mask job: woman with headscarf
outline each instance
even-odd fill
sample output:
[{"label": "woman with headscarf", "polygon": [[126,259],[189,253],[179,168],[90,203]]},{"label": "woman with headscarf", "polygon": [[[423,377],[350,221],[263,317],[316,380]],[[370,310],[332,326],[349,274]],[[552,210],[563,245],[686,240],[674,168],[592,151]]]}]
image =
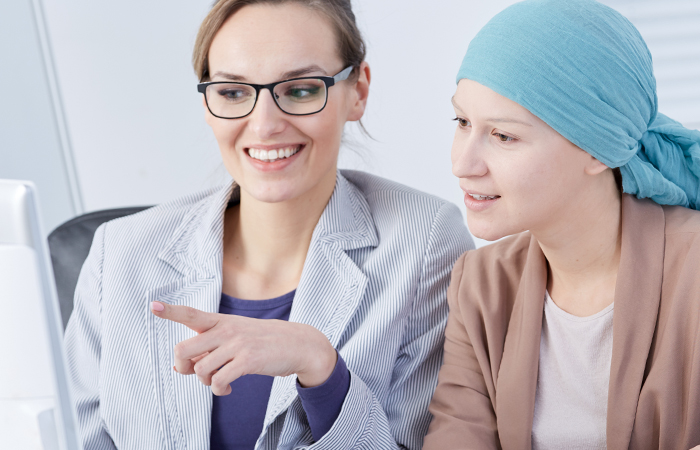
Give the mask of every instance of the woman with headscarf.
[{"label": "woman with headscarf", "polygon": [[651,55],[637,29],[619,13],[593,0],[528,0],[509,7],[491,20],[470,44],[457,78],[458,87],[453,100],[458,125],[452,151],[453,170],[464,192],[469,228],[476,237],[493,240],[513,234],[497,243],[464,253],[455,265],[449,290],[450,314],[446,331],[445,357],[430,410],[434,416],[424,449],[640,449],[644,448],[687,449],[700,444],[700,212],[700,132],[688,129],[658,112]]}]

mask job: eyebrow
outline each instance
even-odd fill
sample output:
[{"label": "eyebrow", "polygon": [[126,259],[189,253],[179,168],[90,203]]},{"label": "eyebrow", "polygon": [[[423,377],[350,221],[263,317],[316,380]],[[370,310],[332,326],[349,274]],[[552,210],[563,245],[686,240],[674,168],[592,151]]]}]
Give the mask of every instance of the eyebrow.
[{"label": "eyebrow", "polygon": [[532,124],[518,120],[510,118],[489,118],[491,119],[486,119],[487,122],[506,123],[513,123],[520,124],[526,126],[532,127]]},{"label": "eyebrow", "polygon": [[[327,76],[327,72],[317,65],[312,65],[294,70],[283,73],[279,79],[279,81],[300,77],[308,74],[321,72],[325,76]],[[217,77],[232,81],[247,82],[246,76],[244,76],[222,71],[217,71],[212,77],[212,79]]]},{"label": "eyebrow", "polygon": [[[496,118],[492,118],[486,119],[487,122],[504,123],[513,123],[520,124],[526,126],[532,127],[533,125],[527,122],[526,122],[511,118],[502,118],[498,117]],[[454,107],[460,111],[462,111],[460,107],[455,103],[454,97],[452,96],[451,101]]]}]

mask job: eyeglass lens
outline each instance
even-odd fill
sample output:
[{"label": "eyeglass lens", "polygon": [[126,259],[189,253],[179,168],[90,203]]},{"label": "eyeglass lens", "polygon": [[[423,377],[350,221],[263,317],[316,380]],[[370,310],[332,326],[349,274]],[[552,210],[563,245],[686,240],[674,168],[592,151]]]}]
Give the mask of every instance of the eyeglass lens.
[{"label": "eyeglass lens", "polygon": [[[327,89],[325,83],[318,79],[304,79],[284,82],[275,86],[273,94],[278,105],[285,113],[299,115],[316,113],[322,109],[326,102]],[[224,118],[236,118],[248,115],[254,107],[256,98],[256,90],[250,86],[234,83],[215,83],[207,86],[206,96],[208,106],[212,114]]]}]

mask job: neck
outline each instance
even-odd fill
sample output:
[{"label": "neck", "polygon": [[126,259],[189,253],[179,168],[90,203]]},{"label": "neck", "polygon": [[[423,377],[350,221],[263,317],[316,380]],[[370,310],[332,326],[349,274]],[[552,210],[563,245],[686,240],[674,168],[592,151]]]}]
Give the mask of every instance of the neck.
[{"label": "neck", "polygon": [[620,258],[621,202],[620,196],[615,189],[614,195],[601,196],[587,195],[561,215],[565,218],[541,233],[533,232],[548,262],[548,279],[547,288],[552,298],[559,307],[572,314],[580,316],[592,315],[608,306],[613,302]]},{"label": "neck", "polygon": [[276,297],[297,288],[314,229],[334,190],[336,176],[334,172],[332,179],[324,180],[316,187],[302,196],[281,202],[271,203],[259,201],[242,190],[240,204],[228,210],[225,217],[224,254],[224,276],[223,291],[231,296],[248,299],[262,299]]}]

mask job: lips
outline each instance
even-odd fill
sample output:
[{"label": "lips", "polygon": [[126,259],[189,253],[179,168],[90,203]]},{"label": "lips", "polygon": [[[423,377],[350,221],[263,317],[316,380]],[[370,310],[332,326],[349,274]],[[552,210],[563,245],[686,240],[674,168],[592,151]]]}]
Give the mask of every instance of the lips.
[{"label": "lips", "polygon": [[465,190],[464,200],[465,206],[471,211],[476,212],[480,212],[484,211],[488,209],[493,205],[498,202],[501,197],[498,195],[487,194],[482,192],[477,192]]},{"label": "lips", "polygon": [[484,195],[469,193],[466,194],[470,196],[474,199],[478,201],[493,200],[494,200],[501,197],[497,195],[491,195],[493,196],[488,195]]},{"label": "lips", "polygon": [[289,158],[299,152],[303,148],[302,144],[298,145],[283,147],[275,149],[261,149],[252,147],[247,149],[247,152],[250,157],[261,162],[269,162],[269,163],[284,159]]}]

